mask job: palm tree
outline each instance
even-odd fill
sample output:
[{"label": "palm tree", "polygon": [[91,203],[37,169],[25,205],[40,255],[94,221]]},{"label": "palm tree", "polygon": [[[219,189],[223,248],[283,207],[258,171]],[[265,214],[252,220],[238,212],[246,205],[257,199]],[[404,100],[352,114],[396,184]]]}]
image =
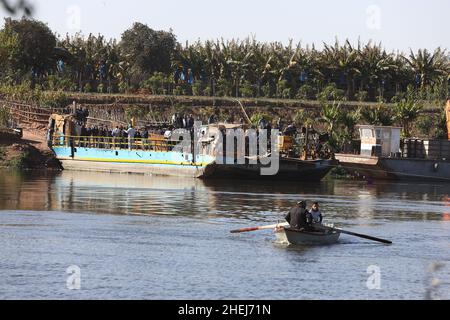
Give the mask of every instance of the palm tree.
[{"label": "palm tree", "polygon": [[386,108],[383,104],[380,104],[375,107],[369,107],[361,109],[361,115],[362,119],[364,119],[366,123],[373,125],[387,126],[391,126],[394,121],[394,116],[390,109]]},{"label": "palm tree", "polygon": [[334,129],[339,120],[341,103],[336,101],[331,102],[333,103],[326,102],[322,104],[321,119],[323,121],[327,124],[328,128],[328,132],[332,134],[334,133]]},{"label": "palm tree", "polygon": [[361,68],[360,90],[364,90],[367,89],[370,99],[375,101],[375,92],[378,88],[381,96],[382,96],[384,87],[386,82],[395,71],[397,68],[393,54],[389,54],[380,46],[382,44],[374,45],[370,42],[363,47],[359,47],[358,51],[359,53]]},{"label": "palm tree", "polygon": [[215,87],[220,71],[219,54],[215,48],[214,43],[207,41],[202,49],[204,53],[203,54],[205,60],[204,62],[205,64],[204,71],[209,80],[210,86],[210,95],[215,97]]},{"label": "palm tree", "polygon": [[425,49],[419,49],[417,53],[415,53],[411,50],[409,58],[404,58],[410,67],[414,72],[416,76],[416,83],[422,90],[426,85],[438,83],[442,76],[448,77],[450,70],[448,59],[445,55],[445,51],[438,48],[432,53]]},{"label": "palm tree", "polygon": [[354,49],[347,39],[344,46],[340,46],[338,40],[336,39],[334,46],[330,46],[324,43],[324,51],[322,52],[323,60],[324,64],[328,67],[332,75],[337,76],[344,76],[345,78],[347,89],[347,98],[352,100],[354,93],[354,81],[355,77],[361,73],[359,61],[358,50]]},{"label": "palm tree", "polygon": [[361,110],[359,109],[351,112],[342,112],[340,116],[339,121],[342,125],[346,134],[349,140],[353,139],[354,133],[354,129],[361,119]]},{"label": "palm tree", "polygon": [[239,43],[236,41],[231,41],[226,44],[228,54],[227,57],[226,63],[230,69],[232,78],[234,82],[235,92],[235,96],[238,97],[240,96],[239,88],[240,90],[240,84],[244,78],[247,70],[250,67],[253,54],[250,50],[249,40],[248,39],[244,42]]},{"label": "palm tree", "polygon": [[249,65],[246,70],[245,79],[251,83],[255,84],[257,91],[258,98],[261,94],[261,88],[264,82],[267,81],[271,70],[272,66],[271,67],[273,57],[268,53],[268,49],[266,44],[259,43],[253,38],[250,50],[252,53],[251,57],[249,57]]},{"label": "palm tree", "polygon": [[411,99],[403,99],[403,100],[395,104],[394,111],[395,115],[395,119],[402,124],[404,131],[405,137],[410,137],[410,131],[412,123],[416,120],[422,110],[422,105]]}]

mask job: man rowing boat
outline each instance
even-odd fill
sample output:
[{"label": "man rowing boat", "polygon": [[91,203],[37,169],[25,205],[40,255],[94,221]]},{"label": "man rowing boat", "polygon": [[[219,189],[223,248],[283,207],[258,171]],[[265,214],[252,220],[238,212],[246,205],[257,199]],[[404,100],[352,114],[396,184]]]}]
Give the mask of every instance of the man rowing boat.
[{"label": "man rowing boat", "polygon": [[310,229],[312,223],[312,219],[311,215],[306,208],[307,204],[306,205],[306,201],[299,201],[295,207],[291,208],[289,212],[285,218],[288,223],[289,223],[291,228],[295,229],[304,230]]}]

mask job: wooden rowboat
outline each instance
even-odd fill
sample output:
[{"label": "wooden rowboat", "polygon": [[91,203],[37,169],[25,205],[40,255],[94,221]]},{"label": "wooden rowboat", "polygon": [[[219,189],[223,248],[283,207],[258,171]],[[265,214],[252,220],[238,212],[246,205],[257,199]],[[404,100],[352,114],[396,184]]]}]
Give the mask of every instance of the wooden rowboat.
[{"label": "wooden rowboat", "polygon": [[296,245],[312,244],[313,245],[324,245],[336,243],[339,239],[341,234],[345,234],[369,240],[391,245],[392,241],[371,236],[357,233],[336,228],[332,225],[315,225],[314,227],[315,231],[309,231],[294,229],[290,228],[288,223],[278,224],[232,230],[231,233],[240,233],[271,229],[275,228],[275,233],[276,233],[278,242],[284,243],[288,243]]},{"label": "wooden rowboat", "polygon": [[331,231],[319,231],[315,232],[307,231],[301,231],[301,230],[284,227],[285,228],[280,228],[276,231],[277,239],[280,242],[287,243],[295,245],[327,245],[337,243],[340,237],[341,233],[335,230]]}]

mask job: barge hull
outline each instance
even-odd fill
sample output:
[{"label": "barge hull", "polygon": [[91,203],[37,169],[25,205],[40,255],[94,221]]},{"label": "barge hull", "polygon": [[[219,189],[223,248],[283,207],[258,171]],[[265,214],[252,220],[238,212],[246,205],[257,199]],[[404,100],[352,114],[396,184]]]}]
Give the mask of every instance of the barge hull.
[{"label": "barge hull", "polygon": [[216,164],[214,157],[206,155],[197,155],[194,164],[192,154],[185,153],[132,150],[119,150],[88,148],[57,147],[53,149],[57,157],[61,162],[64,169],[69,170],[144,174],[213,179],[251,179],[281,181],[321,181],[337,163],[335,160],[318,160],[304,161],[292,158],[281,158],[278,174],[263,176],[260,170],[265,167],[261,164],[233,165]]},{"label": "barge hull", "polygon": [[196,178],[200,178],[204,175],[205,167],[201,167],[178,165],[150,164],[138,164],[114,162],[103,162],[89,161],[66,159],[60,159],[63,167],[66,170],[86,171],[95,172],[124,173],[171,176]]},{"label": "barge hull", "polygon": [[234,179],[251,179],[281,181],[321,181],[338,162],[331,160],[306,161],[302,161],[295,159],[288,160],[286,159],[280,159],[280,164],[278,173],[275,175],[261,175],[261,165],[225,165],[213,164],[208,166],[205,174],[205,178]]},{"label": "barge hull", "polygon": [[193,163],[192,155],[175,152],[165,152],[134,150],[119,150],[88,148],[80,148],[61,147],[52,149],[56,156],[61,162],[65,170],[125,173],[132,173],[153,175],[176,176],[198,178],[203,176],[207,165],[215,161],[212,157],[200,155],[196,157],[197,163]]},{"label": "barge hull", "polygon": [[360,176],[367,179],[380,180],[404,180],[427,181],[439,181],[450,182],[450,161],[444,160],[414,159],[407,159],[403,158],[399,159],[379,157],[366,157],[355,155],[336,155],[336,157],[344,168],[353,173],[355,172]]}]

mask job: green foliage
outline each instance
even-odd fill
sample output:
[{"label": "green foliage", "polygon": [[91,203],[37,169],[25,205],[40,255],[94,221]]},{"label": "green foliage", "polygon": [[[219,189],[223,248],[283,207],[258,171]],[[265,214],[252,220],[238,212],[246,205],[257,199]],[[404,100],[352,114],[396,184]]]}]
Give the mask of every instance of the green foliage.
[{"label": "green foliage", "polygon": [[301,109],[297,110],[293,118],[294,122],[297,126],[304,125],[307,120],[308,120],[308,116],[304,109]]},{"label": "green foliage", "polygon": [[270,84],[266,83],[268,84],[263,85],[261,89],[263,93],[263,94],[265,97],[270,98],[272,97],[272,90]]},{"label": "green foliage", "polygon": [[316,121],[316,117],[315,117],[314,113],[308,112],[308,111],[304,109],[300,109],[295,112],[295,113],[293,117],[293,121],[296,126],[299,127],[311,125],[314,125]]},{"label": "green foliage", "polygon": [[216,96],[232,96],[232,94],[233,86],[231,82],[224,79],[220,79],[217,84],[216,89]]},{"label": "green foliage", "polygon": [[61,77],[57,75],[49,75],[47,79],[47,81],[45,85],[44,83],[44,88],[49,90],[52,91],[76,91],[76,86],[69,77]]},{"label": "green foliage", "polygon": [[315,92],[314,88],[310,85],[304,85],[300,87],[297,93],[296,98],[303,100],[311,100],[315,99]]},{"label": "green foliage", "polygon": [[342,134],[342,142],[345,143],[351,143],[354,137],[355,128],[359,123],[362,117],[360,108],[354,111],[341,112],[338,121],[341,124],[342,128],[341,130]]},{"label": "green foliage", "polygon": [[445,109],[444,108],[440,114],[437,118],[434,137],[438,139],[447,139],[448,135],[447,121]]},{"label": "green foliage", "polygon": [[426,115],[418,118],[417,122],[416,122],[419,133],[423,135],[428,137],[431,136],[431,133],[435,126],[434,120],[431,116],[427,115]]},{"label": "green foliage", "polygon": [[416,76],[420,82],[420,87],[423,88],[427,85],[437,83],[442,76],[448,77],[449,69],[449,62],[445,52],[439,48],[432,53],[425,49],[419,49],[417,53],[415,53],[411,50],[410,56],[406,60]]},{"label": "green foliage", "polygon": [[271,122],[269,123],[273,122],[273,116],[270,115],[266,113],[261,112],[257,112],[251,116],[250,120],[252,124],[252,125],[257,126],[262,119],[264,119],[267,123]]},{"label": "green foliage", "polygon": [[7,127],[10,118],[10,114],[9,110],[5,107],[0,105],[0,127],[2,126]]},{"label": "green foliage", "polygon": [[70,101],[67,95],[67,94],[62,91],[51,91],[49,92],[43,92],[39,101],[41,106],[43,106],[53,108],[64,108],[71,103],[70,102]]},{"label": "green foliage", "polygon": [[416,120],[422,110],[423,106],[416,101],[411,99],[403,99],[403,100],[395,104],[394,111],[394,116],[397,122],[402,124],[404,132],[405,137],[410,137],[411,132],[411,128],[412,122]]},{"label": "green foliage", "polygon": [[179,96],[183,95],[183,91],[182,86],[178,85],[173,89],[173,94]]},{"label": "green foliage", "polygon": [[364,107],[360,109],[362,119],[366,124],[384,126],[389,126],[393,125],[394,121],[394,115],[391,109],[388,108],[382,104],[377,105],[379,106],[373,107]]},{"label": "green foliage", "polygon": [[355,94],[355,96],[356,100],[362,102],[367,101],[368,96],[368,92],[366,91],[360,91]]},{"label": "green foliage", "polygon": [[250,82],[247,81],[242,84],[240,88],[240,92],[242,96],[242,97],[246,98],[250,98],[254,97],[254,91],[253,87]]},{"label": "green foliage", "polygon": [[127,57],[130,62],[131,80],[131,86],[137,86],[152,73],[157,72],[169,73],[171,69],[171,58],[174,54],[176,43],[176,38],[174,34],[170,32],[160,31],[156,31],[141,23],[134,23],[132,27],[124,32],[121,39],[120,46],[122,54]]},{"label": "green foliage", "polygon": [[118,89],[119,87],[119,92],[122,93],[128,93],[129,89],[129,86],[127,82],[125,81],[121,81],[119,84]]},{"label": "green foliage", "polygon": [[288,86],[288,81],[286,80],[279,80],[277,84],[277,96],[278,98],[282,98],[289,99],[290,97],[290,89]]},{"label": "green foliage", "polygon": [[203,86],[201,81],[195,81],[193,85],[192,86],[192,94],[195,96],[202,96],[206,90],[202,90]]},{"label": "green foliage", "polygon": [[83,92],[86,93],[90,93],[94,90],[93,89],[90,83],[86,83],[83,87]]},{"label": "green foliage", "polygon": [[332,134],[333,134],[335,125],[336,125],[338,120],[339,120],[341,109],[341,103],[337,102],[338,101],[336,101],[330,102],[323,102],[322,105],[321,118],[328,126],[328,132]]},{"label": "green foliage", "polygon": [[100,93],[105,93],[105,89],[106,89],[104,85],[103,84],[99,84],[97,87],[97,92]]},{"label": "green foliage", "polygon": [[[411,90],[416,91],[416,100],[436,101],[440,103],[449,96],[450,57],[447,53],[439,48],[432,52],[419,50],[408,55],[387,52],[381,45],[370,42],[353,45],[347,40],[343,43],[325,44],[322,50],[289,43],[285,45],[279,42],[265,43],[257,41],[253,38],[196,42],[183,45],[177,42],[172,31],[156,31],[141,23],[136,23],[122,34],[119,40],[106,40],[102,35],[86,37],[78,33],[57,40],[47,26],[41,22],[24,18],[20,20],[7,19],[5,25],[0,31],[0,83],[13,85],[24,84],[45,90],[115,92],[126,93],[140,89],[149,89],[155,94],[183,94],[248,97],[316,99],[323,101],[337,101],[348,100],[398,103],[405,99]],[[86,91],[85,83],[90,83],[91,89]],[[57,67],[57,62],[62,62],[64,67]]]},{"label": "green foliage", "polygon": [[19,20],[14,20],[7,18],[3,27],[0,31],[0,59],[4,72],[16,82],[19,82],[23,76],[33,70],[35,77],[39,77],[52,67],[54,60],[53,50],[56,46],[56,38],[46,24],[38,21],[26,18]]},{"label": "green foliage", "polygon": [[[141,83],[141,88],[147,89],[151,91],[153,95],[154,94],[164,94],[164,92],[168,86],[169,82],[166,77],[162,72],[156,72],[145,81]],[[180,94],[181,96],[182,91],[181,87],[179,86],[173,90],[175,95],[175,89],[179,96]]]},{"label": "green foliage", "polygon": [[337,88],[336,83],[335,85],[334,83],[327,86],[317,95],[317,99],[321,101],[339,101],[343,100],[345,96],[345,92],[342,90]]},{"label": "green foliage", "polygon": [[65,107],[71,103],[66,93],[62,91],[43,91],[38,88],[34,89],[30,89],[28,83],[23,84],[18,86],[0,86],[0,94],[4,95],[8,99],[14,101],[18,101],[27,103],[40,105],[44,107],[55,108],[60,108]]}]

